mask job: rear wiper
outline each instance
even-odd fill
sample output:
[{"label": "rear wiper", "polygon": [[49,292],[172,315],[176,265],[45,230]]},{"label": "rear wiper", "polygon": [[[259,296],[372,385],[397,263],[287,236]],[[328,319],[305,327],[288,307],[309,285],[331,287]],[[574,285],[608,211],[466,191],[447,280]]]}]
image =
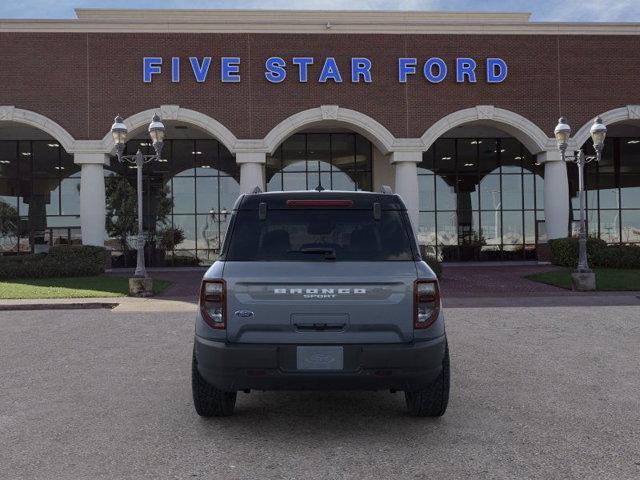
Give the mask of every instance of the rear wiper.
[{"label": "rear wiper", "polygon": [[313,247],[303,248],[299,250],[290,250],[286,253],[292,253],[315,254],[324,254],[325,256],[324,258],[328,260],[336,260],[336,255],[335,250],[331,248]]}]

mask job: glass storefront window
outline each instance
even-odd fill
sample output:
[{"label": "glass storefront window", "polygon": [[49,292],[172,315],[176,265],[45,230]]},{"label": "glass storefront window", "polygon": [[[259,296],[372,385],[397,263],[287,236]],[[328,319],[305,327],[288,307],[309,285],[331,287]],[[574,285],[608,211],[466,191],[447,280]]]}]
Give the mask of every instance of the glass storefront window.
[{"label": "glass storefront window", "polygon": [[267,158],[266,173],[267,191],[313,190],[320,186],[325,189],[340,190],[372,190],[372,145],[366,138],[354,133],[301,133],[292,136],[283,142],[273,155]]},{"label": "glass storefront window", "polygon": [[[191,265],[199,263],[210,263],[217,258],[228,223],[228,218],[239,194],[239,168],[230,152],[215,139],[177,140],[167,139],[163,148],[162,161],[151,162],[145,165],[143,172],[144,211],[145,225],[154,225],[151,229],[155,244],[154,249],[162,252],[166,260],[178,265]],[[135,194],[135,169],[129,169],[127,165],[122,165],[114,158],[105,174],[107,182],[125,181],[130,185],[130,194]],[[185,239],[166,251],[160,246],[163,236],[169,237],[170,229],[180,229]],[[152,147],[147,140],[133,140],[127,143],[127,151],[135,152],[140,147],[145,154],[151,153]],[[110,238],[106,243],[115,250],[122,250],[120,239]],[[155,254],[147,253],[151,266],[157,262]],[[129,213],[135,215],[135,203],[126,207],[133,209]],[[128,246],[133,248],[133,237],[127,239]],[[107,187],[107,204],[110,204],[110,189]],[[135,265],[135,257],[127,261]],[[112,218],[117,222],[117,214]]]},{"label": "glass storefront window", "polygon": [[622,237],[621,241],[625,243],[640,243],[640,208],[635,210],[623,210],[621,220]]},{"label": "glass storefront window", "polygon": [[[600,238],[609,243],[640,243],[637,227],[637,213],[640,208],[640,139],[625,137],[607,137],[602,158],[600,163],[593,162],[587,165],[585,177],[587,216],[589,234]],[[571,202],[571,215],[572,233],[577,236],[579,216],[578,177],[576,165],[568,164],[568,172]],[[588,155],[593,149],[590,141],[583,147]]]},{"label": "glass storefront window", "polygon": [[36,244],[55,245],[61,243],[80,243],[79,226],[79,197],[80,167],[73,163],[73,156],[69,154],[54,140],[0,140],[0,253],[32,252]]},{"label": "glass storefront window", "polygon": [[423,161],[418,165],[419,183],[419,242],[432,248],[445,260],[490,260],[531,258],[531,252],[535,252],[536,238],[536,218],[543,217],[543,179],[534,163],[533,157],[515,138],[441,138],[423,156]]}]

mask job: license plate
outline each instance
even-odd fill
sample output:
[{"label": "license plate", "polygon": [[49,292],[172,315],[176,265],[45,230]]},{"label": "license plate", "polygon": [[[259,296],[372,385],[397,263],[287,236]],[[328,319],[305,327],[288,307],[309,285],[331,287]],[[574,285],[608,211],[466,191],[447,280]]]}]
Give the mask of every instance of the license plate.
[{"label": "license plate", "polygon": [[343,370],[343,347],[325,346],[297,346],[297,370]]}]

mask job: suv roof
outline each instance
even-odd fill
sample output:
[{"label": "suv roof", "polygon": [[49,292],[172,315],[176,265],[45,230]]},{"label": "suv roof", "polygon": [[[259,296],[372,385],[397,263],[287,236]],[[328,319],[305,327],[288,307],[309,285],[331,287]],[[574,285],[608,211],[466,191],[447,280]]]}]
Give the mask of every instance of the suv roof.
[{"label": "suv roof", "polygon": [[265,203],[267,208],[272,209],[283,209],[288,208],[287,200],[348,200],[354,202],[350,208],[357,209],[371,209],[375,203],[379,203],[382,210],[407,210],[399,196],[395,194],[355,191],[295,191],[255,193],[242,195],[234,207],[234,210],[254,210],[258,209],[260,203]]}]

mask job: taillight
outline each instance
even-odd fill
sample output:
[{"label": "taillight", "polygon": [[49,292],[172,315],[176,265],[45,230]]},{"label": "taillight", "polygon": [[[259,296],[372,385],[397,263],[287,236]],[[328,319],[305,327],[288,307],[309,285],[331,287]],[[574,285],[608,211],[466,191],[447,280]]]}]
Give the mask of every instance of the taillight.
[{"label": "taillight", "polygon": [[203,280],[201,287],[200,298],[200,308],[204,321],[211,327],[217,329],[222,329],[226,328],[226,286],[224,280]]},{"label": "taillight", "polygon": [[438,317],[440,305],[440,299],[438,282],[435,280],[417,280],[414,285],[414,329],[425,329],[432,325]]}]

